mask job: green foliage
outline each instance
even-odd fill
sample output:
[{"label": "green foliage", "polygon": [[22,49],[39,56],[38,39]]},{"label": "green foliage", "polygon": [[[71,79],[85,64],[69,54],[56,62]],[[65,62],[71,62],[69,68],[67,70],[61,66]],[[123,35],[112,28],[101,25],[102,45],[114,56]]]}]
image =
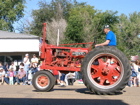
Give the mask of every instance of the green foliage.
[{"label": "green foliage", "polygon": [[89,5],[84,4],[84,5],[77,6],[71,9],[70,14],[68,21],[68,25],[65,33],[66,37],[64,42],[67,43],[72,42],[72,41],[77,43],[88,42],[90,41],[91,42],[95,39],[98,41],[96,42],[100,42],[104,40],[105,40],[105,35],[103,35],[103,29],[102,29],[105,24],[113,25],[114,24],[118,21],[118,16],[116,16],[117,12],[108,11],[104,12],[99,11],[94,9],[94,7]]},{"label": "green foliage", "polygon": [[140,33],[140,13],[134,12],[135,13],[128,15],[130,16],[127,16],[123,14],[119,17],[119,23],[118,23],[113,27],[119,31],[115,32],[117,33],[118,39],[118,48],[122,50],[126,55],[130,57],[132,55],[136,55],[140,54],[138,53],[140,49],[140,38],[139,40],[138,36]]},{"label": "green foliage", "polygon": [[53,0],[49,3],[48,3],[45,1],[40,1],[39,4],[39,9],[37,10],[33,10],[32,12],[33,20],[33,24],[31,28],[30,33],[36,35],[40,36],[41,34],[42,27],[42,23],[47,22],[51,22],[54,18],[57,22],[58,21],[62,18],[63,18],[67,20],[67,19],[69,16],[69,10],[75,5],[79,5],[76,1],[76,0],[73,1],[69,0]]},{"label": "green foliage", "polygon": [[[92,8],[95,8],[91,6],[79,5],[81,6],[76,6],[75,8],[71,9],[70,14],[68,15],[70,15],[68,20],[68,24],[65,35],[66,35],[66,40],[65,42],[74,41],[72,42],[80,43],[84,42],[84,38],[86,37],[85,34],[84,29],[85,25],[91,22],[92,22],[91,17],[93,17],[93,16],[96,11]],[[68,40],[70,41],[67,41]]]},{"label": "green foliage", "polygon": [[25,0],[0,0],[0,25],[1,23],[0,27],[0,31],[1,30],[13,31],[14,29],[13,30],[13,26],[12,24],[16,21],[17,21],[21,18],[22,18],[24,14],[23,15]]}]

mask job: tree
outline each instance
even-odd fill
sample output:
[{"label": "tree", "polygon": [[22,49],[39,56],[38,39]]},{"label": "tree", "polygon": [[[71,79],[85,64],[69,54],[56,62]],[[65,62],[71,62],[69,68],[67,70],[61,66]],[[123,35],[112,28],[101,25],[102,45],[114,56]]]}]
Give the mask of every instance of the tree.
[{"label": "tree", "polygon": [[[92,8],[95,8],[92,6],[86,5],[88,6],[84,5],[80,5],[78,6],[74,7],[76,8],[72,8],[69,15],[70,15],[68,21],[68,25],[65,33],[66,37],[65,42],[70,43],[70,42],[77,43],[81,43],[85,41],[85,39],[84,41],[85,37],[89,37],[90,36],[86,35],[85,31],[87,32],[91,29],[92,23],[92,19],[96,11]],[[86,26],[90,26],[88,27],[86,29]]]},{"label": "tree", "polygon": [[52,19],[52,21],[47,23],[47,38],[49,42],[49,44],[57,45],[55,44],[57,44],[57,40],[58,28],[59,30],[59,35],[60,43],[63,39],[64,41],[65,36],[64,38],[64,33],[66,29],[67,25],[67,23],[65,19],[62,19],[58,20]]},{"label": "tree", "polygon": [[39,9],[37,10],[33,10],[32,13],[33,20],[32,25],[30,32],[32,34],[40,36],[41,34],[42,27],[42,23],[47,22],[52,22],[52,20],[58,21],[62,19],[68,20],[67,19],[69,13],[70,7],[71,9],[74,4],[74,2],[75,0],[74,1],[68,0],[53,0],[49,3],[48,3],[45,1],[40,1],[39,4]]},{"label": "tree", "polygon": [[118,23],[113,27],[119,31],[116,31],[118,38],[118,48],[121,50],[129,57],[132,55],[136,55],[139,54],[140,46],[139,47],[140,43],[140,38],[139,40],[138,36],[140,32],[140,11],[139,13],[135,12],[133,13],[128,16],[127,16],[123,14],[119,16],[119,23]]},{"label": "tree", "polygon": [[25,0],[0,0],[0,24],[1,24],[0,26],[0,30],[10,31],[14,31],[13,24],[13,23],[17,21],[25,15],[23,13],[25,5],[23,4],[25,4]]},{"label": "tree", "polygon": [[116,16],[117,12],[108,11],[104,12],[97,10],[95,10],[93,6],[88,5],[84,4],[85,5],[81,5],[74,7],[76,8],[72,8],[69,15],[70,15],[68,19],[68,25],[65,34],[66,35],[65,42],[68,43],[72,43],[70,42],[76,43],[89,42],[93,42],[94,38],[96,38],[97,42],[103,42],[105,39],[105,35],[103,35],[103,29],[102,29],[105,24],[113,25],[118,21],[118,17]]}]

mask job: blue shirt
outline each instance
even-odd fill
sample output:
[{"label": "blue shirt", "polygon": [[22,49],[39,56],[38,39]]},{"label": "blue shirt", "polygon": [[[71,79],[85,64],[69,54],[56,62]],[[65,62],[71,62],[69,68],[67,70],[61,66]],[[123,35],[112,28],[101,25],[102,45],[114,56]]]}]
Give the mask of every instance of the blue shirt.
[{"label": "blue shirt", "polygon": [[106,35],[106,40],[110,40],[109,44],[107,45],[110,46],[116,46],[117,45],[116,36],[112,31],[109,31]]}]

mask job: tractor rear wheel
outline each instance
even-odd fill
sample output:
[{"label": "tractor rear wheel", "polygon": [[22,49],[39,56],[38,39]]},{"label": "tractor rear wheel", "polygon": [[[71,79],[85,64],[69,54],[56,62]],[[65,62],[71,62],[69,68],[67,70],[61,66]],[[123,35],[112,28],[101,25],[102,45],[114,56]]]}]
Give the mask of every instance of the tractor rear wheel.
[{"label": "tractor rear wheel", "polygon": [[32,83],[34,87],[37,91],[43,91],[41,92],[46,91],[50,91],[52,88],[53,90],[53,88],[55,84],[55,78],[49,71],[45,70],[41,70],[41,71],[36,72],[33,77],[32,82]]},{"label": "tractor rear wheel", "polygon": [[85,85],[86,85],[88,89],[95,93],[100,95],[101,94],[114,94],[121,91],[121,90],[125,88],[125,87],[128,82],[130,75],[131,72],[130,67],[129,61],[125,55],[119,50],[115,47],[111,46],[102,46],[96,48],[87,54],[82,63],[82,67],[81,68],[83,81]]}]

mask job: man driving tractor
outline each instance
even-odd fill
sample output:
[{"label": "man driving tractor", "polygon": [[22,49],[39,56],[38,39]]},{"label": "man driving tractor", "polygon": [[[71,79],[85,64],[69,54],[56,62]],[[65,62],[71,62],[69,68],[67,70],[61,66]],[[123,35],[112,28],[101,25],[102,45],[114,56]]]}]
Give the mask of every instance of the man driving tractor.
[{"label": "man driving tractor", "polygon": [[109,25],[105,25],[104,28],[104,32],[106,35],[106,41],[105,42],[100,44],[96,44],[95,47],[102,46],[116,46],[117,45],[116,36],[110,29]]}]

